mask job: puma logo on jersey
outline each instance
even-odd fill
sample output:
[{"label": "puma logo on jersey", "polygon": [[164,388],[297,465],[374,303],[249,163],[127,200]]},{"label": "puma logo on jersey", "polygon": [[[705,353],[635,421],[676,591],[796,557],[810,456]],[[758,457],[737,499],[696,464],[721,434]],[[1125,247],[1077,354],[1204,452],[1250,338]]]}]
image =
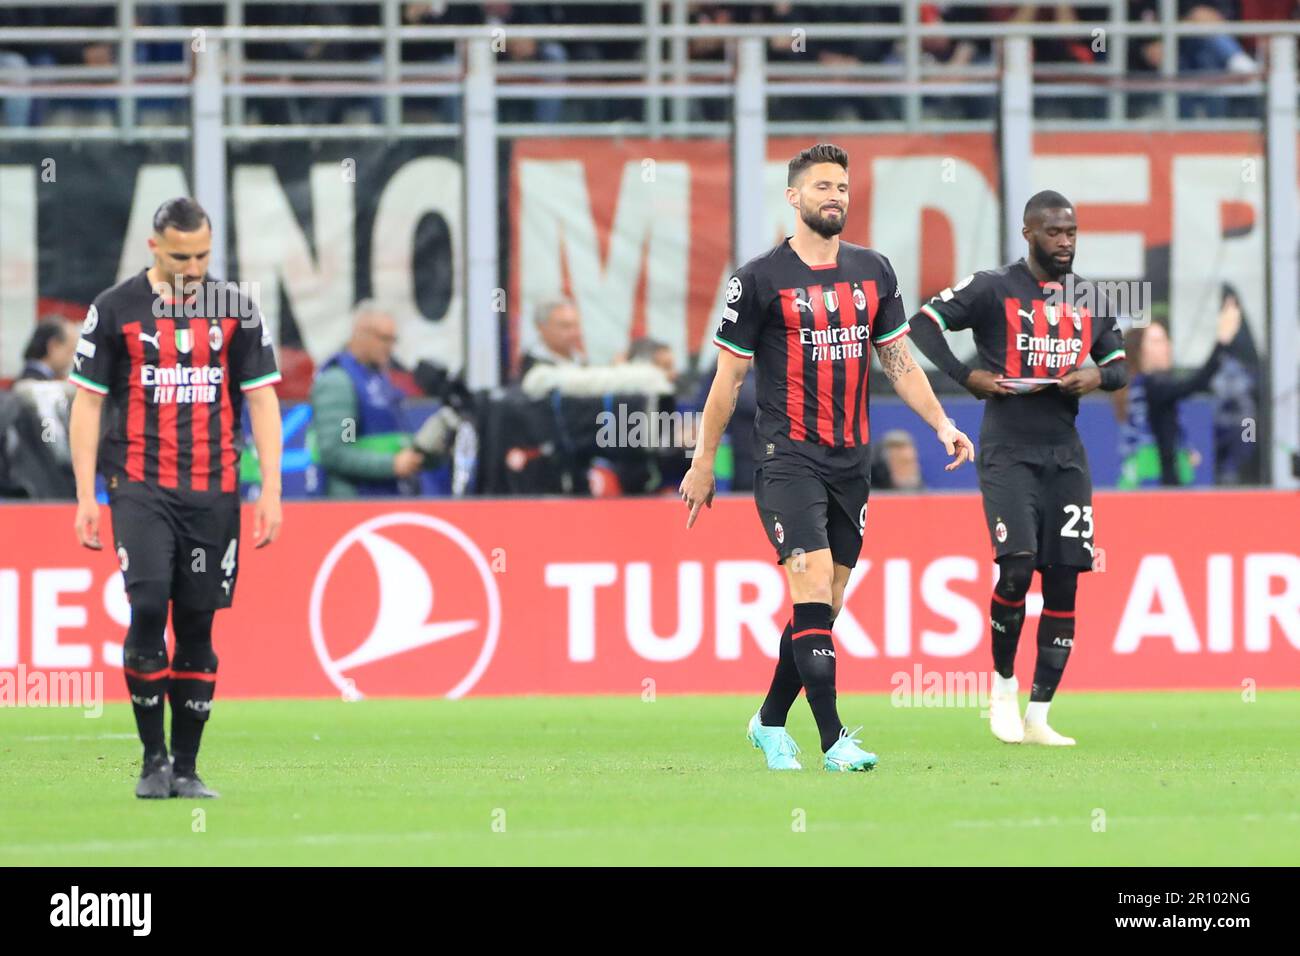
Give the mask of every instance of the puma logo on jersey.
[{"label": "puma logo on jersey", "polygon": [[159,348],[159,342],[158,337],[159,333],[155,332],[152,336],[142,332],[139,332],[139,340],[143,342],[147,342],[151,344],[156,348]]},{"label": "puma logo on jersey", "polygon": [[812,312],[812,307],[809,301],[795,297],[792,302],[797,310]]},{"label": "puma logo on jersey", "polygon": [[1016,309],[1019,315],[1024,318],[1032,321],[1034,317],[1033,313],[1022,309]]}]

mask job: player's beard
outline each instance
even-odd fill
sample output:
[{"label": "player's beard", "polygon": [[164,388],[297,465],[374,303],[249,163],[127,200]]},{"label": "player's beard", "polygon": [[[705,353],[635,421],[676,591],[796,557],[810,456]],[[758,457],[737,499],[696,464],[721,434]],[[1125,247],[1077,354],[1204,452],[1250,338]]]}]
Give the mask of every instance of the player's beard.
[{"label": "player's beard", "polygon": [[1055,258],[1052,253],[1035,244],[1032,248],[1034,260],[1046,274],[1053,278],[1060,278],[1072,272],[1073,253],[1068,262],[1062,263]]},{"label": "player's beard", "polygon": [[846,211],[840,206],[840,215],[833,219],[822,216],[819,209],[810,209],[801,205],[800,213],[802,221],[811,229],[823,238],[828,239],[837,235],[843,230],[846,216]]},{"label": "player's beard", "polygon": [[208,278],[206,273],[198,277],[191,278],[178,274],[171,276],[169,286],[173,295],[179,292],[179,298],[187,299],[201,291]]}]

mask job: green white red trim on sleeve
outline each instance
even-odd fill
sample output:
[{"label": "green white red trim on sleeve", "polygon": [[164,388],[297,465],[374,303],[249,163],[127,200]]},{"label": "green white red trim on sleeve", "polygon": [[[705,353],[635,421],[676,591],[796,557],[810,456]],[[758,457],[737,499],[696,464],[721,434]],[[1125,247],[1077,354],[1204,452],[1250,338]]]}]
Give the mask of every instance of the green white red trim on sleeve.
[{"label": "green white red trim on sleeve", "polygon": [[73,372],[69,374],[69,380],[78,386],[96,394],[108,396],[109,389],[78,374]]},{"label": "green white red trim on sleeve", "polygon": [[241,391],[246,392],[269,385],[275,384],[281,382],[281,375],[278,370],[260,377],[241,383],[240,387]]},{"label": "green white red trim on sleeve", "polygon": [[927,303],[922,306],[920,311],[924,313],[934,320],[940,327],[945,332],[949,331],[946,321],[941,314]]},{"label": "green white red trim on sleeve", "polygon": [[728,342],[715,333],[713,340],[713,344],[732,353],[737,356],[746,359],[752,359],[754,356],[754,350],[747,350]]},{"label": "green white red trim on sleeve", "polygon": [[1118,359],[1121,359],[1125,357],[1125,353],[1122,348],[1114,351],[1097,362],[1098,366],[1102,366]]},{"label": "green white red trim on sleeve", "polygon": [[873,339],[873,343],[877,346],[887,344],[900,338],[910,332],[910,326],[906,321],[895,329],[878,337]]}]

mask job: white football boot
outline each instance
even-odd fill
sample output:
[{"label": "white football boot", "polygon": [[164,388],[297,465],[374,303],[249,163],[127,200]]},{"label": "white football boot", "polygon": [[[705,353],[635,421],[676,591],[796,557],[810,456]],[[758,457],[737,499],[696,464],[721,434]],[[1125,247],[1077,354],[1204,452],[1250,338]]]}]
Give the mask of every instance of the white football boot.
[{"label": "white football boot", "polygon": [[1018,699],[1018,684],[1016,678],[1005,679],[994,673],[989,712],[990,726],[995,738],[1007,743],[1021,743],[1025,736],[1025,728],[1021,718]]},{"label": "white football boot", "polygon": [[1036,744],[1052,746],[1074,746],[1077,741],[1073,738],[1061,735],[1044,722],[1033,722],[1024,724],[1022,744]]},{"label": "white football boot", "polygon": [[1035,702],[1031,701],[1027,707],[1025,717],[1023,743],[1053,746],[1074,746],[1076,741],[1072,738],[1059,734],[1048,725],[1047,716],[1050,702]]}]

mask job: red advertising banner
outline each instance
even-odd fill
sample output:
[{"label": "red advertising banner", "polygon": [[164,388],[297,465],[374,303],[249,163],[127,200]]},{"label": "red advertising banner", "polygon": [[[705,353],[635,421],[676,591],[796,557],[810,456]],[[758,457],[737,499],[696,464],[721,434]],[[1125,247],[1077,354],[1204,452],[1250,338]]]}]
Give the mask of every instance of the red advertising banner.
[{"label": "red advertising banner", "polygon": [[[651,679],[657,693],[765,690],[789,608],[786,585],[747,498],[722,499],[688,532],[680,503],[664,498],[632,500],[514,500],[288,504],[283,539],[263,551],[242,546],[235,607],[216,616],[222,697],[439,696],[574,693],[639,693]],[[1096,499],[1098,571],[1081,576],[1077,639],[1064,686],[1073,689],[1178,688],[1300,687],[1300,495],[1262,492],[1099,494]],[[869,505],[865,547],[835,629],[841,690],[896,691],[901,675],[986,671],[989,666],[987,608],[995,571],[977,496],[964,495],[876,496]],[[74,544],[71,505],[0,506],[0,672],[105,671],[108,698],[125,697],[118,671],[129,610],[113,551],[89,552]],[[1029,682],[1040,597],[1034,586],[1018,661],[1023,687]]]},{"label": "red advertising banner", "polygon": [[[532,342],[531,320],[538,305],[565,294],[577,304],[587,355],[596,364],[612,361],[638,337],[649,336],[672,347],[680,367],[697,352],[712,361],[710,338],[720,318],[732,262],[730,146],[724,141],[541,139],[514,143],[510,169],[510,298],[516,345]],[[1225,281],[1236,289],[1254,340],[1265,340],[1267,249],[1262,136],[1235,132],[1093,133],[1043,132],[1035,135],[1026,193],[1048,188],[1063,192],[1077,207],[1079,229],[1077,269],[1086,279],[1145,283],[1123,307],[1131,314],[1164,314],[1170,323],[1176,365],[1198,366],[1213,348],[1215,321]],[[973,272],[1002,265],[999,181],[994,138],[986,133],[926,133],[834,137],[850,154],[850,201],[843,239],[882,251],[894,264],[909,313],[930,296]],[[764,187],[751,200],[772,246],[792,231],[795,214],[784,198],[787,162],[812,140],[783,137],[768,139]]]}]

